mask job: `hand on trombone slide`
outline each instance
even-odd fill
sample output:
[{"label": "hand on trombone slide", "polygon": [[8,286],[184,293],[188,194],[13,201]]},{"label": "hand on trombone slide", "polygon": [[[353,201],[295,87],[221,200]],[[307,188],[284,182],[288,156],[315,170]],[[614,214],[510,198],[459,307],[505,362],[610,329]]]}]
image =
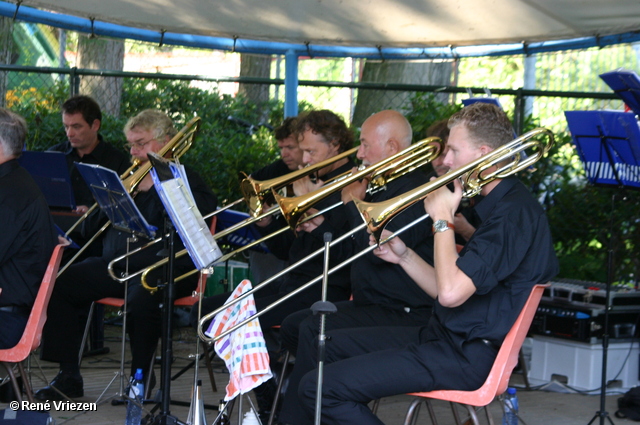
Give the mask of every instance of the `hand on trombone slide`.
[{"label": "hand on trombone slide", "polygon": [[[398,236],[390,240],[386,243],[380,245],[373,251],[374,255],[392,264],[399,264],[409,256],[412,252]],[[385,229],[381,234],[381,240],[385,240],[393,233]],[[376,245],[377,241],[373,235],[370,235],[369,245]]]},{"label": "hand on trombone slide", "polygon": [[[315,191],[324,185],[324,182],[318,178],[314,178],[310,175],[311,176],[305,176],[293,181],[292,185],[293,191],[296,196],[300,196]],[[315,177],[315,174],[312,175]]]},{"label": "hand on trombone slide", "polygon": [[[354,199],[363,200],[367,192],[368,187],[370,180],[366,177],[361,180],[357,180],[342,189],[341,193],[341,197],[343,204],[346,204]],[[352,168],[352,174],[358,172],[358,168]]]},{"label": "hand on trombone slide", "polygon": [[[320,211],[311,207],[305,214],[302,220],[301,224],[296,227],[296,231],[301,232],[299,231],[311,232],[321,225],[324,220],[324,215],[315,215]],[[305,220],[306,217],[312,217],[311,219]]]}]

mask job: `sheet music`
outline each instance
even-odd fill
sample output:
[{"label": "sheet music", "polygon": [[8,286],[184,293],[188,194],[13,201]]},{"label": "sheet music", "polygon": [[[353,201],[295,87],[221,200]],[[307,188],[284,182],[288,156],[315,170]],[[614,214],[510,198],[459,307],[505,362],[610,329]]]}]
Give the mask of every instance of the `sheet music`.
[{"label": "sheet music", "polygon": [[156,228],[148,223],[135,204],[132,198],[125,188],[118,174],[114,171],[99,165],[82,163],[76,163],[77,170],[78,169],[90,188],[101,209],[107,216],[114,226],[137,235],[152,239],[155,237]]},{"label": "sheet music", "polygon": [[170,168],[175,178],[161,182],[154,167],[151,173],[156,189],[180,237],[197,269],[201,270],[210,266],[223,255],[199,210],[191,193],[183,166],[169,163]]}]

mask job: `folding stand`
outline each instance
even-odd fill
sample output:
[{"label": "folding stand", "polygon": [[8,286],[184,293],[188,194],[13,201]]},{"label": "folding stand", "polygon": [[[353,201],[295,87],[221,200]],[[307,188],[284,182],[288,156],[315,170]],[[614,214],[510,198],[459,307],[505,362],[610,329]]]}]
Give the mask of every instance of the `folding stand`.
[{"label": "folding stand", "polygon": [[[565,114],[580,158],[584,164],[588,180],[591,184],[617,187],[621,189],[625,187],[640,189],[640,130],[635,116],[631,113],[608,111],[567,111]],[[616,193],[612,197],[610,221],[610,234],[607,261],[607,275],[604,316],[604,328],[602,344],[602,374],[600,398],[600,409],[590,421],[589,425],[594,422],[596,418],[600,418],[600,424],[604,425],[605,417],[613,425],[612,421],[605,409],[607,355],[609,339],[609,322],[610,294],[613,277],[614,218]]]},{"label": "folding stand", "polygon": [[[91,190],[102,211],[106,214],[114,227],[130,233],[135,237],[143,237],[150,240],[154,239],[156,228],[149,225],[138,209],[133,200],[124,187],[118,174],[111,170],[98,165],[77,163],[77,167]],[[125,283],[122,339],[120,369],[98,398],[97,403],[115,380],[120,377],[119,392],[115,395],[120,397],[120,400],[113,400],[112,403],[116,404],[128,398],[124,391],[124,352],[125,348],[127,304],[128,284]],[[127,253],[129,250],[130,237],[127,241]],[[128,273],[128,264],[125,271]]]},{"label": "folding stand", "polygon": [[[198,270],[209,268],[222,254],[197,207],[190,191],[184,170],[181,166],[170,162],[155,154],[149,153],[149,159],[154,167],[151,173],[155,187],[170,219],[165,221],[169,231],[168,244],[168,278],[164,290],[163,313],[163,326],[161,342],[161,350],[162,356],[160,393],[161,399],[161,413],[153,419],[152,424],[162,425],[183,423],[170,414],[171,397],[170,392],[172,351],[172,333],[173,325],[172,312],[175,299],[174,272],[175,247],[174,242],[177,230],[184,245]],[[197,387],[193,389],[195,396]],[[199,403],[196,399],[191,402]],[[193,381],[197,383],[197,378]]]}]

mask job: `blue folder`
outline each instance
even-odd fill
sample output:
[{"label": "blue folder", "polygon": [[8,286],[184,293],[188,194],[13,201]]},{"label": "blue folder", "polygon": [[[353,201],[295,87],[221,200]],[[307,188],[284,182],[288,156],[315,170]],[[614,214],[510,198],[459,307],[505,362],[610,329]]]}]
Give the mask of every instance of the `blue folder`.
[{"label": "blue folder", "polygon": [[[259,232],[255,229],[253,225],[249,225],[243,227],[228,235],[225,238],[229,244],[241,247],[261,238],[262,237]],[[216,215],[217,217],[216,231],[221,231],[249,218],[250,214],[229,209],[228,209]],[[258,246],[251,248],[262,252],[268,252],[268,249],[264,243],[258,244]]]},{"label": "blue folder", "polygon": [[586,174],[589,182],[595,185],[603,185],[626,186],[633,188],[640,189],[640,129],[635,114],[615,111],[564,111],[579,156],[585,167]]},{"label": "blue folder", "polygon": [[28,171],[42,191],[48,204],[51,209],[68,210],[75,210],[76,204],[65,154],[60,152],[48,152],[24,151],[18,160],[21,166]]},{"label": "blue folder", "polygon": [[600,76],[603,80],[625,103],[636,115],[640,115],[640,78],[635,71],[620,69],[618,70],[601,74]]}]

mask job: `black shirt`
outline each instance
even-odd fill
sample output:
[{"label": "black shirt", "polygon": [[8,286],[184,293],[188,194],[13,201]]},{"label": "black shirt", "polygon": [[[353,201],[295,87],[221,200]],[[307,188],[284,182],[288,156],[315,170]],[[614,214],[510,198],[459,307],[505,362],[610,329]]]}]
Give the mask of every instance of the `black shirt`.
[{"label": "black shirt", "polygon": [[[266,241],[269,250],[281,259],[288,260],[291,265],[324,246],[323,236],[326,231],[330,231],[335,239],[350,229],[348,220],[344,212],[344,206],[341,205],[323,214],[324,218],[323,223],[311,232],[300,231],[296,233],[289,231],[271,238]],[[323,255],[319,255],[286,274],[279,288],[280,293],[287,293],[321,274],[323,269]],[[350,285],[349,267],[345,267],[331,275],[328,285],[342,289],[348,293]],[[321,210],[340,202],[341,198],[340,191],[336,191],[329,196],[313,205],[314,209]],[[350,161],[344,165],[320,177],[323,182],[349,171],[356,165]],[[336,247],[330,250],[330,268],[341,262],[349,252]],[[265,235],[288,225],[285,220],[281,218],[272,222],[267,226],[258,230]]]},{"label": "black shirt", "polygon": [[267,180],[274,178],[279,177],[292,172],[283,160],[279,159],[272,163],[252,173],[251,172],[251,177],[255,179],[260,181]]},{"label": "black shirt", "polygon": [[44,195],[26,170],[19,165],[16,159],[0,164],[0,231],[3,235],[0,239],[0,296],[0,306],[32,307],[54,247],[57,243],[57,233],[54,227]]},{"label": "black shirt", "polygon": [[129,156],[124,152],[105,142],[99,134],[98,136],[99,142],[92,152],[80,157],[76,149],[72,147],[69,141],[63,142],[52,147],[47,150],[65,153],[66,157],[75,199],[77,205],[85,205],[90,206],[95,203],[92,193],[75,165],[75,162],[100,165],[115,171],[121,176],[131,165]]},{"label": "black shirt", "polygon": [[473,282],[477,291],[459,307],[445,308],[436,302],[433,317],[428,325],[439,335],[447,334],[457,346],[468,340],[486,339],[500,345],[510,329],[525,303],[534,285],[547,282],[557,274],[559,269],[546,216],[541,206],[517,178],[511,176],[501,181],[475,208],[481,220],[481,224],[460,253],[457,265]]},{"label": "black shirt", "polygon": [[[371,304],[393,306],[401,308],[430,308],[434,302],[407,274],[399,265],[393,264],[380,259],[371,252],[363,256],[352,264],[351,271],[353,298],[354,303],[358,305],[367,305]],[[426,219],[403,233],[401,237],[407,246],[411,248],[430,264],[433,264],[433,237],[431,229],[432,223],[431,219]],[[387,189],[366,197],[364,201],[373,202],[379,202],[396,197],[428,182],[428,177],[419,171],[401,176],[387,184]],[[425,214],[423,202],[417,202],[391,220],[385,228],[393,232]],[[369,246],[369,234],[365,231],[359,231],[354,238],[354,248],[357,253]],[[354,203],[350,202],[346,205],[352,227],[359,225],[363,220]]]}]

